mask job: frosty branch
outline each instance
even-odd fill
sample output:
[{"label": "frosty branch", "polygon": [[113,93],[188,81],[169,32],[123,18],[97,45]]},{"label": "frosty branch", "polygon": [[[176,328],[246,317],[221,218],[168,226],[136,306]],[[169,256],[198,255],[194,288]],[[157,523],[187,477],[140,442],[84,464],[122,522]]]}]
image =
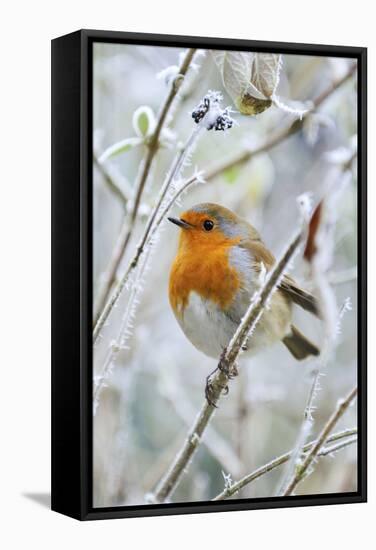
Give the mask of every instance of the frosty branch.
[{"label": "frosty branch", "polygon": [[291,495],[298,485],[305,477],[320,451],[327,441],[330,433],[351,404],[357,394],[357,389],[355,386],[343,400],[340,400],[335,410],[329,418],[316,441],[307,454],[303,461],[296,470],[294,475],[287,487],[284,493],[284,497]]},{"label": "frosty branch", "polygon": [[[234,451],[231,446],[212,425],[207,428],[206,435],[203,444],[214,458],[219,462],[223,470],[230,471],[235,475],[241,475],[242,468],[242,464],[237,455]],[[195,409],[186,392],[183,391],[183,386],[174,380],[175,384],[173,385],[168,380],[164,385],[165,388],[163,394],[173,408],[188,429],[195,414]]]},{"label": "frosty branch", "polygon": [[334,82],[325,90],[312,102],[312,106],[303,114],[301,118],[296,120],[291,124],[276,133],[270,137],[261,145],[252,149],[247,149],[204,171],[203,175],[206,181],[210,181],[227,170],[235,166],[244,164],[252,158],[258,155],[270,150],[302,129],[304,120],[306,116],[315,112],[322,104],[329,97],[352,77],[356,70],[357,65],[354,63],[349,68],[345,75]]},{"label": "frosty branch", "polygon": [[[185,182],[180,183],[180,174],[202,132],[211,130],[224,131],[232,127],[233,122],[228,108],[222,109],[220,105],[222,98],[221,94],[214,92],[208,92],[198,107],[192,114],[197,125],[184,145],[176,156],[161,188],[155,206],[151,212],[135,254],[128,266],[123,276],[105,307],[95,327],[93,338],[95,344],[102,329],[126,286],[130,289],[130,294],[125,311],[123,315],[117,337],[110,345],[100,375],[95,377],[94,392],[94,413],[98,404],[100,394],[112,369],[115,360],[120,350],[126,348],[125,343],[130,333],[135,310],[149,257],[156,239],[157,234],[167,213],[179,196],[186,191],[189,186],[201,180],[199,172],[195,174]],[[130,288],[130,280],[132,276],[132,284]]]},{"label": "frosty branch", "polygon": [[[238,481],[230,484],[219,494],[213,498],[214,501],[227,499],[236,494],[244,487],[280,466],[284,464],[290,460],[295,450],[290,451],[274,459],[268,463],[258,468]],[[357,428],[350,428],[332,435],[326,440],[326,444],[334,443],[336,444],[326,447],[322,447],[317,454],[318,457],[324,457],[355,443],[357,440]],[[304,445],[303,449],[304,453],[309,452],[317,442],[317,439]]]},{"label": "frosty branch", "polygon": [[[106,304],[95,326],[93,334],[93,341],[96,342],[99,335],[113,308],[120,296],[129,280],[130,276],[137,266],[141,256],[144,252],[145,246],[150,240],[151,234],[155,235],[156,232],[164,218],[164,214],[169,210],[174,202],[187,187],[199,181],[199,175],[195,175],[188,180],[184,185],[182,189],[175,193],[173,197],[169,200],[167,205],[163,205],[171,185],[178,176],[179,172],[192,140],[193,133],[187,143],[178,154],[161,188],[158,198],[146,224],[144,231],[135,253],[126,270],[114,291],[111,297]],[[162,215],[159,214],[162,207],[163,209]]]},{"label": "frosty branch", "polygon": [[305,409],[302,422],[300,428],[295,446],[291,454],[286,472],[283,478],[277,493],[280,496],[284,491],[295,470],[296,466],[300,460],[302,455],[304,452],[305,444],[311,431],[314,421],[313,414],[314,402],[318,389],[319,379],[320,373],[317,367],[311,372],[311,384]]},{"label": "frosty branch", "polygon": [[335,349],[341,320],[343,315],[349,308],[349,299],[345,300],[343,307],[338,311],[335,295],[328,280],[328,271],[332,264],[334,248],[334,231],[337,219],[336,214],[338,210],[338,200],[345,186],[347,179],[345,175],[351,164],[345,163],[340,168],[336,167],[329,171],[327,178],[326,193],[313,212],[309,226],[307,241],[304,253],[304,258],[308,263],[320,314],[322,335],[321,351],[319,358],[313,359],[314,365],[312,374],[313,378],[312,386],[309,393],[307,404],[297,439],[296,446],[280,490],[277,494],[283,494],[297,471],[300,467],[303,447],[312,429],[314,422],[314,400],[319,388],[319,380],[320,372],[324,373]]},{"label": "frosty branch", "polygon": [[129,217],[125,218],[121,231],[108,267],[103,278],[104,283],[97,301],[97,312],[94,325],[97,321],[106,304],[116,277],[116,274],[128,244],[133,233],[134,226],[144,188],[148,178],[153,161],[159,147],[159,141],[160,135],[179,89],[194,57],[197,49],[189,49],[182,61],[177,77],[170,87],[169,92],[163,104],[158,117],[154,131],[149,139],[145,157],[140,167],[139,174],[134,186],[136,190],[132,210]]},{"label": "frosty branch", "polygon": [[110,168],[103,163],[99,162],[97,155],[93,153],[93,162],[98,171],[101,175],[104,181],[108,187],[115,197],[119,200],[121,205],[124,207],[129,199],[129,195],[124,192],[121,187],[117,182],[116,179],[112,173]]}]

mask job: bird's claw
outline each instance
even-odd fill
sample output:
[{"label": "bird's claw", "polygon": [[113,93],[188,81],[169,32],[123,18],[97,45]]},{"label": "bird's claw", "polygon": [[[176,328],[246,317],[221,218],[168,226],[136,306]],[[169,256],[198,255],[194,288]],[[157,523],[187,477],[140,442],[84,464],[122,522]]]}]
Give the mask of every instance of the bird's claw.
[{"label": "bird's claw", "polygon": [[205,397],[209,405],[214,406],[212,407],[218,408],[216,404],[214,402],[212,398],[213,398],[213,386],[211,382],[211,377],[213,373],[211,373],[206,379],[205,393]]},{"label": "bird's claw", "polygon": [[231,380],[237,376],[238,376],[238,369],[236,364],[234,363],[230,368],[226,361],[222,360],[221,360],[218,365],[218,369],[226,375],[229,380]]},{"label": "bird's claw", "polygon": [[[216,404],[213,399],[213,394],[214,390],[212,382],[212,378],[218,370],[219,371],[225,374],[228,380],[231,380],[238,375],[238,370],[236,364],[234,364],[229,368],[228,364],[225,360],[225,349],[222,353],[218,366],[206,377],[205,396],[208,404],[216,408],[218,408]],[[229,387],[227,383],[226,385],[221,388],[225,396],[229,394]]]}]

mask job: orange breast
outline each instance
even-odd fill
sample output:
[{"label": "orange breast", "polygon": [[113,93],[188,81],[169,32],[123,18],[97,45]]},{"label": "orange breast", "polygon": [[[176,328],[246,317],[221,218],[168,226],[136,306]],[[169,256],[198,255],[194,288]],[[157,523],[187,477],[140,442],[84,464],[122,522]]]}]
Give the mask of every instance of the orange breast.
[{"label": "orange breast", "polygon": [[178,253],[171,268],[169,286],[169,295],[171,306],[178,315],[182,313],[188,303],[190,291],[194,291],[204,298],[216,302],[221,309],[227,309],[231,304],[240,286],[241,280],[235,268],[229,264],[229,252],[232,246],[239,242],[239,238],[225,241],[211,238],[209,242],[204,243],[190,242],[188,246],[181,240]]}]

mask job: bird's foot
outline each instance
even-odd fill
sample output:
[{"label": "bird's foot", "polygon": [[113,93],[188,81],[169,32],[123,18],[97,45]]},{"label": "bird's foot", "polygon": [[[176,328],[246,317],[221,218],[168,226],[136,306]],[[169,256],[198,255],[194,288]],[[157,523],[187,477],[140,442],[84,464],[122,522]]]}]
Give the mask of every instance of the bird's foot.
[{"label": "bird's foot", "polygon": [[227,395],[229,390],[227,385],[220,387],[218,385],[214,386],[213,379],[218,371],[222,371],[221,370],[218,365],[206,378],[205,395],[208,404],[216,408],[218,408],[216,404],[221,391],[224,391],[224,394]]},{"label": "bird's foot", "polygon": [[206,379],[205,393],[205,397],[209,405],[213,406],[213,407],[217,408],[217,406],[215,402],[214,392],[214,388],[212,382],[211,383],[213,373],[215,373],[215,371],[214,371],[208,375]]},{"label": "bird's foot", "polygon": [[230,379],[237,377],[239,375],[239,371],[236,363],[234,363],[231,368]]},{"label": "bird's foot", "polygon": [[226,375],[229,380],[231,380],[237,376],[238,376],[238,370],[237,365],[238,364],[234,363],[230,366],[226,358],[226,350],[223,350],[220,359],[218,366],[218,369]]},{"label": "bird's foot", "polygon": [[[225,356],[226,350],[223,350],[220,359],[218,366],[208,375],[206,379],[205,394],[208,404],[214,407],[217,407],[216,402],[219,395],[215,393],[215,389],[212,382],[214,376],[217,371],[219,371],[226,375],[227,379],[230,380],[238,375],[238,369],[236,364],[229,366],[226,360]],[[223,391],[225,396],[229,393],[229,389],[228,384],[221,387],[221,391]]]}]

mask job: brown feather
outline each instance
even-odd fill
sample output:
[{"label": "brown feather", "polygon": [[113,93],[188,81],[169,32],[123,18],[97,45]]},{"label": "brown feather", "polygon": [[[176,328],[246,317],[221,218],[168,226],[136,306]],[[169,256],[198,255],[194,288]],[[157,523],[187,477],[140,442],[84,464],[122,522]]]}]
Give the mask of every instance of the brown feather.
[{"label": "brown feather", "polygon": [[291,333],[282,340],[292,355],[298,360],[302,360],[311,355],[318,356],[320,352],[318,348],[311,342],[293,325],[291,325]]},{"label": "brown feather", "polygon": [[[280,290],[296,304],[313,314],[319,316],[319,310],[315,297],[307,291],[302,289],[289,275],[285,275],[282,280],[279,286]],[[271,269],[275,262],[275,258],[271,252],[266,247],[259,237],[241,244],[241,246],[249,250],[255,261],[254,269],[259,272],[261,262],[264,264],[267,271]]]},{"label": "brown feather", "polygon": [[288,296],[289,296],[294,303],[313,314],[319,316],[319,311],[317,301],[313,295],[299,287],[293,279],[286,274],[280,284],[280,289]]}]

